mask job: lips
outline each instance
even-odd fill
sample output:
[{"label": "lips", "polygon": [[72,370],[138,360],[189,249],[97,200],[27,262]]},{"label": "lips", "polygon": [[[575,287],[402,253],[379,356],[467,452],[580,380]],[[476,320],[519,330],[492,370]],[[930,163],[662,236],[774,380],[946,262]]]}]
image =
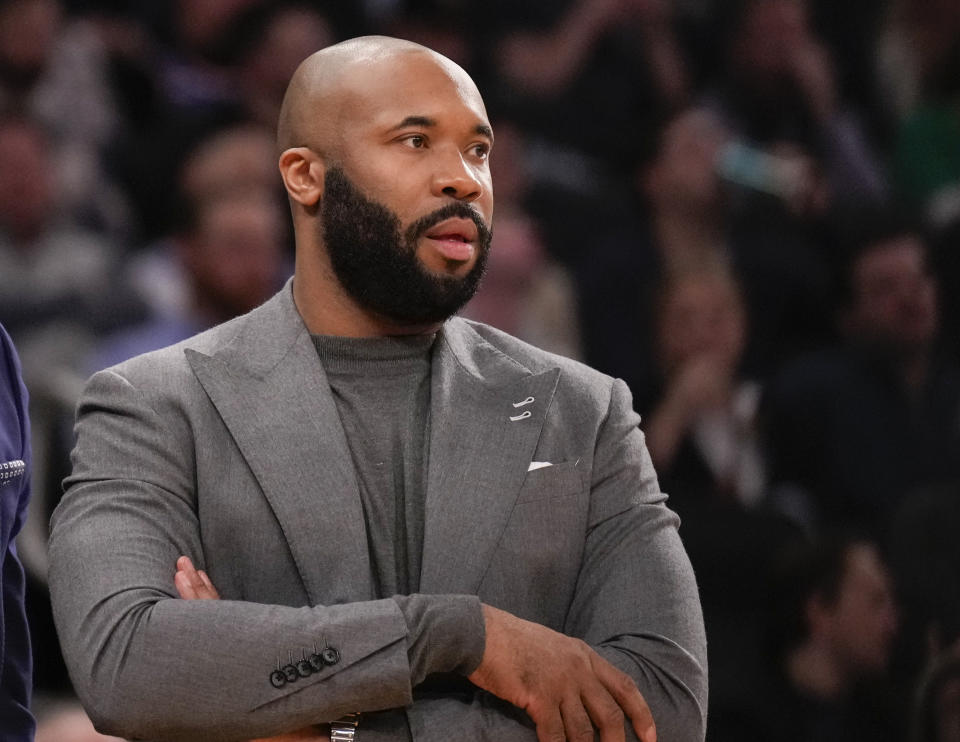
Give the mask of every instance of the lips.
[{"label": "lips", "polygon": [[427,230],[424,236],[430,240],[442,257],[452,261],[466,261],[472,257],[478,237],[478,230],[476,225],[472,220],[463,218],[451,218],[438,223]]}]

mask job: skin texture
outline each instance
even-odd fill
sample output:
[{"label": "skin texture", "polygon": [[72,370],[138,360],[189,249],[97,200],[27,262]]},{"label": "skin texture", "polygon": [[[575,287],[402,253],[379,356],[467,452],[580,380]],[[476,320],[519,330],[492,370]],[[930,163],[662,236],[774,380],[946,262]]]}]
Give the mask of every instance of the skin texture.
[{"label": "skin texture", "polygon": [[[305,60],[294,75],[283,104],[278,130],[279,164],[291,205],[296,241],[294,300],[311,333],[363,337],[436,331],[441,321],[414,323],[375,312],[341,284],[331,263],[320,222],[327,172],[337,167],[365,197],[386,207],[399,219],[401,231],[449,204],[465,204],[488,226],[493,216],[493,199],[488,156],[494,140],[481,97],[468,75],[451,61],[423,47],[394,39],[368,36],[324,49]],[[642,742],[656,742],[656,732],[651,712],[631,678],[606,661],[585,643],[484,604],[486,646],[480,666],[467,678],[479,687],[525,710],[536,725],[540,742],[595,739],[595,728],[603,742],[625,741],[624,719],[628,718]],[[472,220],[455,217],[416,239],[414,252],[425,272],[449,279],[465,279],[477,263],[481,246]],[[178,560],[175,584],[183,599],[218,599],[217,592],[208,577],[183,556]],[[472,245],[468,255],[452,254],[443,243],[453,233]],[[313,728],[273,739],[326,739],[324,730]]]}]

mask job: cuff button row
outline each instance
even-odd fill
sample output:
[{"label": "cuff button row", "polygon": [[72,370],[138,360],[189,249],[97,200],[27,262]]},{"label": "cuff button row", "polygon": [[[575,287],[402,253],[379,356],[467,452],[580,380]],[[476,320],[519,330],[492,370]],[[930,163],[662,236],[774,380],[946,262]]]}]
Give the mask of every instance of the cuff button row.
[{"label": "cuff button row", "polygon": [[308,657],[295,663],[291,663],[270,673],[270,682],[273,687],[278,689],[301,678],[305,678],[312,674],[320,671],[325,667],[334,665],[340,662],[341,656],[338,649],[331,647],[326,647],[319,652],[315,652]]}]

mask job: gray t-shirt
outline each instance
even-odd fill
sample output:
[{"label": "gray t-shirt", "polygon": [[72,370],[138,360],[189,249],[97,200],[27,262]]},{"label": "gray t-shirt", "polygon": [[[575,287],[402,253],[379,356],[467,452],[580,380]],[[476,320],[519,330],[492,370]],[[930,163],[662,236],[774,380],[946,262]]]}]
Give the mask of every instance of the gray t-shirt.
[{"label": "gray t-shirt", "polygon": [[[431,357],[435,334],[397,337],[367,338],[312,336],[331,389],[350,450],[362,502],[377,598],[394,597],[404,614],[409,630],[407,642],[412,684],[418,684],[431,673],[469,673],[479,665],[485,644],[483,616],[476,596],[418,594],[423,542],[429,447]],[[368,731],[376,724],[385,728],[396,721],[393,713],[369,719]]]},{"label": "gray t-shirt", "polygon": [[378,338],[353,338],[314,336],[314,342],[327,375],[354,464],[365,518],[377,598],[414,594],[419,586],[429,434],[430,355],[435,335]]}]

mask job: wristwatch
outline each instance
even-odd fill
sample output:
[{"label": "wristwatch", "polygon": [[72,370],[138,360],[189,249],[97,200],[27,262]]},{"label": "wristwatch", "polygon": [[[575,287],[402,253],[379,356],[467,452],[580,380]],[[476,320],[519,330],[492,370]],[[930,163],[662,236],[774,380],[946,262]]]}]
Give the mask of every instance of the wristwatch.
[{"label": "wristwatch", "polygon": [[337,720],[330,723],[330,742],[355,742],[356,736],[356,732],[360,718],[360,713],[352,713],[344,716]]}]

